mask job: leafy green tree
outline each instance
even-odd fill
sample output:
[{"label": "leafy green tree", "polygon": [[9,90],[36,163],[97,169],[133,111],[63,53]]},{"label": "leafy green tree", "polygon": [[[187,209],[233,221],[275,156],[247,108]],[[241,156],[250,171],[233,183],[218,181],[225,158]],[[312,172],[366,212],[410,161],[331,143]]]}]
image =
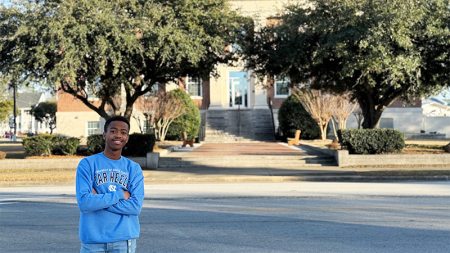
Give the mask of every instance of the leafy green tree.
[{"label": "leafy green tree", "polygon": [[[133,105],[138,98],[151,90],[152,86],[173,81],[188,74],[202,76],[214,73],[216,63],[228,63],[235,58],[235,53],[224,50],[225,46],[235,42],[242,33],[241,23],[244,19],[231,10],[224,0],[175,0],[171,1],[159,0],[43,0],[39,1],[21,1],[21,4],[0,8],[0,73],[7,73],[18,79],[39,80],[73,95],[101,116],[107,118],[114,114],[122,114],[128,118],[132,115]],[[93,102],[92,97],[99,98]]]},{"label": "leafy green tree", "polygon": [[320,135],[320,130],[317,123],[305,109],[302,104],[299,100],[295,95],[291,95],[284,101],[279,110],[278,115],[279,127],[285,137],[293,137],[297,129],[301,130],[301,139],[317,139]]},{"label": "leafy green tree", "polygon": [[13,112],[13,101],[11,100],[2,100],[0,97],[0,122],[7,120],[9,117]]},{"label": "leafy green tree", "polygon": [[172,138],[183,138],[183,134],[185,131],[187,140],[192,140],[198,137],[201,121],[201,117],[200,112],[197,106],[190,97],[188,93],[181,89],[176,89],[169,92],[170,96],[174,99],[180,100],[183,105],[185,109],[183,114],[175,119],[170,125],[167,132],[167,137]]},{"label": "leafy green tree", "polygon": [[338,93],[348,91],[361,107],[364,117],[363,128],[375,128],[384,109],[397,98],[408,99],[432,94],[449,85],[450,75],[450,0],[312,0],[309,4],[293,5],[287,8],[286,13],[280,17],[277,25],[263,29],[255,34],[253,39],[245,48],[247,52],[248,67],[255,69],[261,76],[270,75],[289,76],[294,83],[310,83],[312,88],[327,89]]},{"label": "leafy green tree", "polygon": [[50,130],[50,134],[52,134],[54,129],[56,128],[56,116],[57,106],[55,102],[43,102],[33,106],[32,107],[30,113],[34,116],[36,120],[42,123],[44,123],[48,125]]}]

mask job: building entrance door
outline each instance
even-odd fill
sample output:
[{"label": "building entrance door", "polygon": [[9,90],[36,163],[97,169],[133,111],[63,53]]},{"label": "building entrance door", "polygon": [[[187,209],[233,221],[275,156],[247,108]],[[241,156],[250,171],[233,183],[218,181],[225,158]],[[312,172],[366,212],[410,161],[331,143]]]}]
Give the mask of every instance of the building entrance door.
[{"label": "building entrance door", "polygon": [[229,106],[232,108],[247,108],[249,105],[249,93],[248,76],[247,72],[241,72],[235,71],[237,72],[229,72]]}]

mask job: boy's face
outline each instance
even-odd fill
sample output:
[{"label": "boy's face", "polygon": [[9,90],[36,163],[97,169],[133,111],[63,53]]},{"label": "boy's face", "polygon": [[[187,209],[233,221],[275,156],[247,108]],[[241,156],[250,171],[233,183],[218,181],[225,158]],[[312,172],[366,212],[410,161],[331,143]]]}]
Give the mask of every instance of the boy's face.
[{"label": "boy's face", "polygon": [[105,148],[110,150],[113,151],[117,151],[123,149],[127,142],[129,137],[129,129],[128,125],[124,122],[120,121],[112,121],[109,125],[106,132],[104,133],[103,134],[105,141]]}]

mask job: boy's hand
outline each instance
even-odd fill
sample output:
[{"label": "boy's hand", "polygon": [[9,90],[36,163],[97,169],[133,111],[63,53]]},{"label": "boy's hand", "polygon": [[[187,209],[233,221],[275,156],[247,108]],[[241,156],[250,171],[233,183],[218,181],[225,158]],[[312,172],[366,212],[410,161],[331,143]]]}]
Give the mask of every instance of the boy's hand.
[{"label": "boy's hand", "polygon": [[124,190],[124,196],[125,200],[128,200],[130,197],[131,196],[129,192]]},{"label": "boy's hand", "polygon": [[97,194],[96,190],[93,188],[92,190],[92,194]]}]

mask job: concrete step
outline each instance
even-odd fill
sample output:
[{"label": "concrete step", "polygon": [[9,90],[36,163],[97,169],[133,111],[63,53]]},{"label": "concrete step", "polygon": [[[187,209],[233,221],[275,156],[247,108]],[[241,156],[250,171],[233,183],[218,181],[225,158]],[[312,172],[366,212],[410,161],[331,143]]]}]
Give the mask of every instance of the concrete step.
[{"label": "concrete step", "polygon": [[205,131],[205,142],[211,142],[226,143],[236,141],[236,142],[245,141],[261,141],[274,140],[273,134],[271,114],[269,110],[265,109],[246,109],[242,110],[210,110],[206,112]]},{"label": "concrete step", "polygon": [[299,157],[297,156],[279,156],[275,158],[275,156],[222,156],[218,157],[160,157],[159,168],[182,168],[200,166],[202,166],[232,168],[248,167],[257,168],[284,168],[289,169],[307,166],[319,167],[322,166],[332,166],[336,165],[334,158],[330,157],[304,156]]},{"label": "concrete step", "polygon": [[233,137],[227,138],[218,138],[208,137],[210,138],[205,138],[204,143],[257,143],[266,141],[264,140],[257,140],[240,137],[231,138]]},{"label": "concrete step", "polygon": [[240,165],[218,164],[212,164],[190,163],[184,163],[182,164],[158,164],[158,168],[162,169],[167,168],[184,168],[184,169],[188,168],[195,169],[201,167],[227,168],[240,168],[265,169],[269,168],[280,169],[293,170],[301,168],[314,167],[312,168],[328,167],[335,166],[335,164],[321,163],[306,163],[302,164],[280,165],[244,165]]},{"label": "concrete step", "polygon": [[275,165],[283,167],[284,166],[298,165],[309,164],[335,164],[334,159],[325,159],[315,158],[298,160],[286,161],[280,162],[282,161],[274,161],[268,162],[270,161],[252,160],[234,160],[234,161],[219,159],[213,160],[215,159],[180,159],[182,160],[173,159],[167,158],[169,159],[160,159],[160,164],[172,165],[179,164],[205,164],[214,165],[221,164],[233,167],[246,166],[271,166]]},{"label": "concrete step", "polygon": [[335,165],[334,161],[323,161],[319,160],[309,161],[304,160],[293,163],[252,163],[250,162],[232,163],[224,161],[218,161],[214,162],[210,161],[187,161],[177,162],[159,161],[159,167],[182,167],[196,165],[200,165],[214,167],[259,167],[263,168],[268,167],[285,168],[289,168],[307,165],[310,166],[318,166],[329,165],[327,166]]},{"label": "concrete step", "polygon": [[205,160],[212,160],[237,161],[257,160],[265,162],[269,162],[292,161],[299,161],[309,159],[335,159],[330,156],[322,156],[302,154],[302,155],[258,155],[214,155],[202,156],[196,155],[190,156],[189,152],[173,152],[165,156],[160,159],[190,160],[188,161]]}]

